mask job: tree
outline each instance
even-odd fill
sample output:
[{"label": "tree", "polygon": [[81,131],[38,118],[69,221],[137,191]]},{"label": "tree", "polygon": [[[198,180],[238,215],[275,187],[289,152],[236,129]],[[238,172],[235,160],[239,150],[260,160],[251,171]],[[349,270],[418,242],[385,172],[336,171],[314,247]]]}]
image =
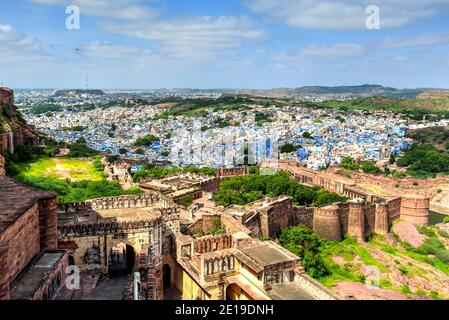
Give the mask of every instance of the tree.
[{"label": "tree", "polygon": [[377,174],[381,171],[379,167],[375,165],[373,161],[367,160],[362,163],[361,168],[365,173]]},{"label": "tree", "polygon": [[145,153],[143,149],[142,148],[138,148],[135,152],[136,154],[143,155]]},{"label": "tree", "polygon": [[358,163],[351,157],[346,157],[344,158],[343,158],[340,164],[340,167],[350,170],[358,170],[360,167]]},{"label": "tree", "polygon": [[303,138],[308,139],[312,139],[312,136],[309,132],[305,131],[302,135]]},{"label": "tree", "polygon": [[86,139],[85,138],[81,136],[82,137],[79,137],[76,141],[76,143],[83,144],[87,143],[86,142]]},{"label": "tree", "polygon": [[280,244],[287,249],[301,258],[302,265],[307,273],[311,276],[315,278],[323,277],[329,274],[329,272],[324,263],[320,255],[321,251],[322,241],[317,234],[316,234],[308,227],[301,225],[299,226],[293,227],[282,230],[279,239]]},{"label": "tree", "polygon": [[125,154],[129,151],[125,148],[120,148],[119,151],[120,154]]},{"label": "tree", "polygon": [[159,141],[161,140],[157,137],[151,134],[148,134],[141,138],[136,139],[135,143],[134,141],[134,146],[138,147],[142,147],[144,146],[148,147],[152,145],[153,143],[154,142]]},{"label": "tree", "polygon": [[345,202],[349,199],[347,197],[341,196],[335,193],[329,192],[323,189],[319,190],[313,202],[313,205],[319,207],[330,205],[337,202]]},{"label": "tree", "polygon": [[294,145],[290,143],[287,143],[282,146],[281,147],[280,152],[283,153],[289,153],[293,152],[297,150],[297,147]]},{"label": "tree", "polygon": [[396,157],[394,155],[390,155],[389,162],[391,165],[395,163],[396,161]]}]

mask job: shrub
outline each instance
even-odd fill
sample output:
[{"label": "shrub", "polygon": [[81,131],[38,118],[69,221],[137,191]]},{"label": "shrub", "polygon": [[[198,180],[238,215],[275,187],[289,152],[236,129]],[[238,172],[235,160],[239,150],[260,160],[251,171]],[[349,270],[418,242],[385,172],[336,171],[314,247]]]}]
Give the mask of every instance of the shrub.
[{"label": "shrub", "polygon": [[213,226],[211,230],[210,229],[210,234],[215,235],[223,234],[226,233],[226,226],[222,224],[221,219],[220,217],[215,217],[213,222]]},{"label": "shrub", "polygon": [[437,299],[439,295],[439,292],[434,290],[433,290],[429,292],[431,293],[430,294],[432,298]]},{"label": "shrub", "polygon": [[381,288],[385,288],[393,286],[392,285],[391,281],[387,279],[380,279],[379,284]]},{"label": "shrub", "polygon": [[445,249],[441,249],[436,252],[436,258],[444,263],[449,263],[449,250]]},{"label": "shrub", "polygon": [[417,230],[422,234],[426,235],[428,237],[435,237],[436,235],[435,231],[431,228],[426,226],[417,226]]},{"label": "shrub", "polygon": [[420,247],[419,249],[425,254],[430,254],[435,255],[441,250],[445,250],[445,246],[444,245],[439,239],[432,237],[431,238],[427,238],[424,242]]},{"label": "shrub", "polygon": [[449,238],[449,232],[446,230],[442,229],[438,229],[438,234],[443,237],[445,238]]},{"label": "shrub", "polygon": [[399,270],[403,275],[404,273],[404,275],[408,273],[408,271],[407,267],[403,265],[399,265]]},{"label": "shrub", "polygon": [[181,197],[178,201],[181,206],[188,207],[193,203],[194,199],[193,195],[188,195]]},{"label": "shrub", "polygon": [[405,294],[411,294],[412,292],[407,284],[403,284],[401,287],[401,292]]}]

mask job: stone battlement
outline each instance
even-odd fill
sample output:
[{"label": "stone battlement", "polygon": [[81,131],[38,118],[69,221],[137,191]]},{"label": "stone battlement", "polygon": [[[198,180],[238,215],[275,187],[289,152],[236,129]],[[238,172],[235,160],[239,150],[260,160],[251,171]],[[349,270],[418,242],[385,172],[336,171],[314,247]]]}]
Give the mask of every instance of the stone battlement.
[{"label": "stone battlement", "polygon": [[130,208],[145,208],[164,201],[166,199],[160,195],[154,194],[140,194],[142,195],[130,196],[126,196],[108,197],[95,199],[84,202],[65,204],[58,204],[58,211],[61,213],[71,213],[91,211],[100,210],[117,209]]},{"label": "stone battlement", "polygon": [[67,225],[59,227],[59,232],[62,238],[78,237],[85,236],[92,236],[103,235],[113,233],[129,233],[136,230],[140,229],[149,228],[153,228],[161,224],[162,218],[153,218],[155,219],[127,222],[113,222],[97,223],[81,224]]}]

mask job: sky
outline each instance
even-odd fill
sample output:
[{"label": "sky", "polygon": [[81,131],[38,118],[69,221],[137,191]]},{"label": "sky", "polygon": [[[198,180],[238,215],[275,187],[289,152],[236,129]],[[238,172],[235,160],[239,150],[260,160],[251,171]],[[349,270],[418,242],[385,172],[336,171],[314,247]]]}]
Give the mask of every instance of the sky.
[{"label": "sky", "polygon": [[[341,85],[378,84],[400,88],[419,88],[424,87],[449,88],[449,0],[173,0],[1,0],[0,5],[0,84],[14,88],[85,88],[88,74],[88,88],[111,89],[205,88],[231,88],[260,89],[314,85]],[[72,8],[79,9],[79,28],[76,27],[76,12]]]}]

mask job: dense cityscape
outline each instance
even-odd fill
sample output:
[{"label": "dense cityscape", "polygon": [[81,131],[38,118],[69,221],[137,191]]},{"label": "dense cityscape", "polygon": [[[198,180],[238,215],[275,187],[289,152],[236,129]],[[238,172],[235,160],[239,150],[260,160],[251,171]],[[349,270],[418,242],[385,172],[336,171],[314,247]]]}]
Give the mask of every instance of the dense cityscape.
[{"label": "dense cityscape", "polygon": [[[308,306],[317,318],[324,311],[359,316],[369,310],[381,310],[385,316],[394,316],[381,301],[367,307],[353,300],[415,300],[405,308],[391,304],[401,315],[417,306],[430,311],[426,301],[449,300],[449,89],[447,84],[449,39],[448,1],[383,1],[235,0],[224,1],[84,0],[0,0],[0,309],[31,309],[34,305],[45,308],[40,314],[56,314],[56,304],[66,309],[60,314],[88,312],[83,302],[78,309],[74,301],[88,301],[107,318],[106,310],[123,319],[142,307],[144,316],[178,319],[238,316],[277,319],[304,315]],[[22,305],[22,300],[51,302]]]}]

